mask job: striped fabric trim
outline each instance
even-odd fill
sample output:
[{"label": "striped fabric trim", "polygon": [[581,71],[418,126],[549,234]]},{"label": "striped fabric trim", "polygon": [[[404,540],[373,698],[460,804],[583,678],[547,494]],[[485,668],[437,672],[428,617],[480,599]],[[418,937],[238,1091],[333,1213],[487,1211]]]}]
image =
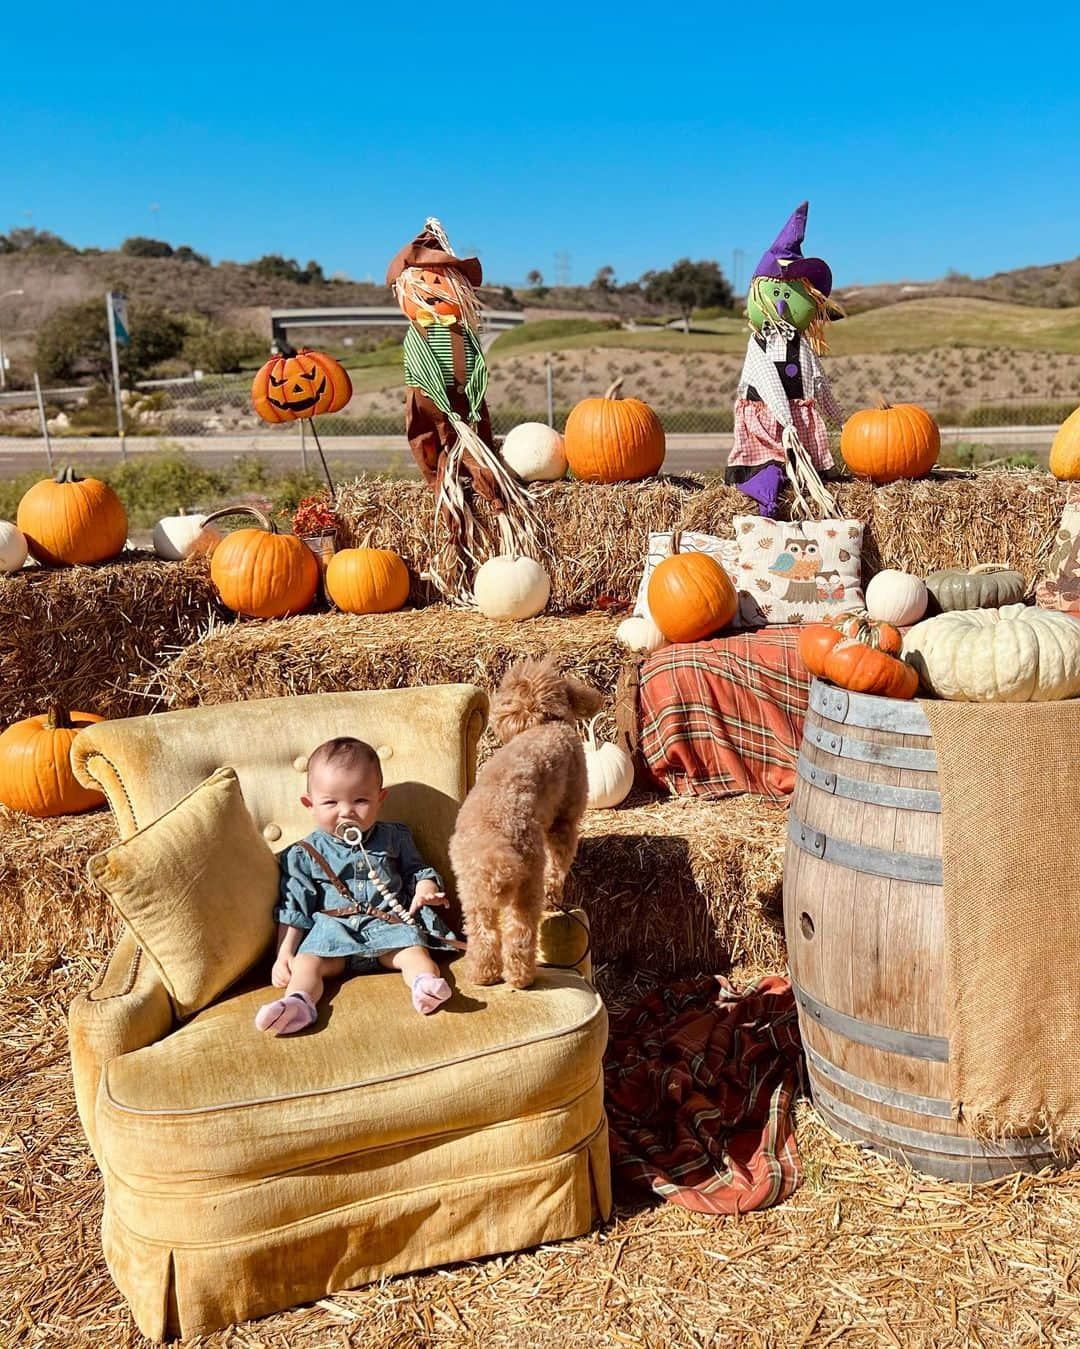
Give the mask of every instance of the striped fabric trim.
[{"label": "striped fabric trim", "polygon": [[[406,333],[402,349],[406,383],[423,391],[451,420],[458,420],[458,415],[451,405],[446,391],[454,382],[449,333],[446,329],[435,327],[423,334],[411,324]],[[467,378],[465,393],[468,400],[470,421],[477,422],[486,393],[488,376],[485,358],[475,335],[470,328],[462,328],[465,340]]]}]

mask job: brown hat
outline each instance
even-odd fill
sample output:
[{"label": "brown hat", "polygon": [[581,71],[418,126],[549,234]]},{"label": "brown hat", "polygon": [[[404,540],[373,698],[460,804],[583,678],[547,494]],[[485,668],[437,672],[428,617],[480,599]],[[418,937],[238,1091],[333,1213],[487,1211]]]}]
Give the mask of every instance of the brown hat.
[{"label": "brown hat", "polygon": [[400,250],[389,265],[386,276],[386,284],[391,286],[406,268],[413,267],[440,269],[454,269],[462,273],[472,286],[479,286],[482,282],[482,266],[477,257],[460,258],[444,247],[445,235],[442,239],[431,229],[429,221],[415,239]]}]

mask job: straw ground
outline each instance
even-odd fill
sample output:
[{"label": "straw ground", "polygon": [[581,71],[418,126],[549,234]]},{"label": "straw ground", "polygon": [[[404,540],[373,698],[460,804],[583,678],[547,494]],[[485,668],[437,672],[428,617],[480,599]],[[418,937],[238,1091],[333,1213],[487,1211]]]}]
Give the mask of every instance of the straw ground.
[{"label": "straw ground", "polygon": [[[1080,1344],[1080,1261],[1074,1239],[1080,1219],[1080,1170],[1006,1181],[978,1190],[922,1180],[832,1138],[804,1105],[797,1121],[806,1181],[788,1203],[736,1220],[706,1218],[622,1192],[612,1221],[580,1239],[334,1294],[316,1303],[190,1342],[202,1349],[368,1349],[529,1349],[575,1342],[586,1346],[759,1347],[984,1346],[991,1349]],[[73,996],[89,982],[105,951],[98,945],[62,953],[43,944],[0,965],[0,1077],[5,1083],[5,1118],[0,1140],[0,1189],[4,1209],[0,1245],[0,1344],[54,1349],[135,1349],[144,1345],[106,1271],[98,1241],[102,1185],[77,1124],[65,1042],[64,1013]],[[617,979],[620,1001],[639,990]]]}]

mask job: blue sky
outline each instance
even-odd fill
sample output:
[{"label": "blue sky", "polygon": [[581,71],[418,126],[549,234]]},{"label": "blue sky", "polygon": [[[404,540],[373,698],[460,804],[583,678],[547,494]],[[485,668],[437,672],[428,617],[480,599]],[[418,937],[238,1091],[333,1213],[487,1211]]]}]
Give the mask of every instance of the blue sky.
[{"label": "blue sky", "polygon": [[443,6],[364,18],[364,6],[7,6],[0,30],[0,230],[27,223],[56,231],[76,244],[114,247],[129,234],[148,234],[237,261],[276,251],[359,278],[381,278],[387,261],[432,212],[441,217],[457,250],[478,249],[489,279],[517,283],[535,266],[553,281],[559,253],[567,253],[571,281],[584,284],[606,264],[624,281],[682,256],[715,257],[731,275],[734,249],[743,249],[743,278],[799,200],[812,202],[806,251],[826,257],[839,283],[935,278],[951,267],[977,275],[1080,255],[1080,20],[1075,7],[997,6],[665,6],[625,3],[621,7],[547,6]]}]

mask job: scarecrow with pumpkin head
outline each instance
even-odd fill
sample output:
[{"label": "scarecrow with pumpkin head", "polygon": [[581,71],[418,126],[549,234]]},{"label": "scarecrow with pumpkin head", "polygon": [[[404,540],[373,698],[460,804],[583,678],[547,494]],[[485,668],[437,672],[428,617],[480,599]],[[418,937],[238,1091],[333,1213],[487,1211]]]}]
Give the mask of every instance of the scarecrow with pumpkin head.
[{"label": "scarecrow with pumpkin head", "polygon": [[805,234],[808,202],[799,205],[755,268],[747,301],[750,336],[735,405],[734,442],[724,477],[760,502],[765,514],[774,514],[779,490],[786,476],[792,482],[797,510],[806,517],[834,511],[834,504],[819,475],[834,476],[834,463],[822,414],[839,430],[845,418],[831,391],[818,357],[826,350],[825,323],[842,312],[828,301],[832,286],[831,270],[822,258],[803,258],[801,247]]},{"label": "scarecrow with pumpkin head", "polygon": [[458,257],[453,251],[438,219],[428,218],[421,233],[397,253],[385,277],[409,323],[402,347],[407,387],[406,432],[415,459],[426,482],[436,492],[436,528],[445,527],[459,564],[457,584],[453,584],[433,565],[428,575],[448,598],[465,599],[464,562],[477,563],[480,537],[470,498],[470,489],[485,500],[496,518],[503,553],[536,553],[539,527],[529,494],[496,452],[486,401],[487,367],[479,337],[480,305],[474,288],[482,282],[482,266],[476,257]]}]

